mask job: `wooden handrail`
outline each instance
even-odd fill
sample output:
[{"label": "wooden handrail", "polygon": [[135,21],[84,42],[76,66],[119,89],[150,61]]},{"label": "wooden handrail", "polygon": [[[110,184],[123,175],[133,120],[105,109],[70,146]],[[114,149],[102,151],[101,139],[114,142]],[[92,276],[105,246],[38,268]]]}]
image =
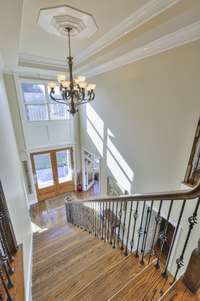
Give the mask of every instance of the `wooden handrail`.
[{"label": "wooden handrail", "polygon": [[99,202],[110,202],[125,201],[123,202],[130,201],[138,201],[167,200],[185,200],[194,199],[200,197],[200,179],[198,183],[194,188],[187,190],[182,190],[166,192],[155,193],[143,194],[126,195],[120,196],[112,196],[89,198],[85,199],[81,201],[79,200],[74,200],[73,203],[78,203]]}]

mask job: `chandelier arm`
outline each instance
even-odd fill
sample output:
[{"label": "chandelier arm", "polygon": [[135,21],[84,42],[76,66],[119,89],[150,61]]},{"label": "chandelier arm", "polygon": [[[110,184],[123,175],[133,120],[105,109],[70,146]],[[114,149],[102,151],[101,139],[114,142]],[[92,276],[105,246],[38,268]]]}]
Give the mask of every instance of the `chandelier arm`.
[{"label": "chandelier arm", "polygon": [[62,99],[60,98],[56,98],[53,96],[53,92],[50,92],[50,96],[52,100],[60,104],[64,104],[68,106],[70,105],[66,102],[62,101]]}]

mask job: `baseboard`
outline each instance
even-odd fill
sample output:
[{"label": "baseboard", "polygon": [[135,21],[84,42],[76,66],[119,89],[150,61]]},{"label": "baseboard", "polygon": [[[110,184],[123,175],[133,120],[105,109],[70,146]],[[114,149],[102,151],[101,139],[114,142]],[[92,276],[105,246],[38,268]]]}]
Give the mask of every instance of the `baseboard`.
[{"label": "baseboard", "polygon": [[28,273],[26,289],[26,301],[32,301],[32,262],[33,246],[33,234],[31,231],[30,246],[29,256],[28,269]]}]

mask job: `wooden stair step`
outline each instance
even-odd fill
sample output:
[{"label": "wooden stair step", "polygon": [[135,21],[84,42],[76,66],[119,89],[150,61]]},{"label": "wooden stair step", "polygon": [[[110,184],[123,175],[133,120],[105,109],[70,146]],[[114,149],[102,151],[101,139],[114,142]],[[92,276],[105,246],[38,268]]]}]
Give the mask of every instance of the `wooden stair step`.
[{"label": "wooden stair step", "polygon": [[[74,275],[70,277],[70,274],[66,275],[66,279],[62,279],[62,282],[57,281],[56,285],[50,290],[48,294],[41,294],[39,298],[33,298],[34,301],[48,301],[52,300],[57,301],[62,301],[71,300],[75,294],[81,291],[86,286],[104,272],[108,271],[111,267],[124,258],[124,257],[119,250],[114,250],[108,245],[109,249],[108,253],[103,251],[101,256],[96,256],[96,260],[94,260],[92,264],[89,264],[87,268],[83,266],[83,269],[80,265],[80,269]],[[82,260],[81,265],[84,265]],[[104,244],[104,249],[106,246]]]},{"label": "wooden stair step", "polygon": [[[78,300],[85,301],[92,301],[96,300],[100,301],[104,301],[110,298],[114,294],[122,287],[131,279],[136,275],[141,272],[144,267],[139,263],[137,258],[131,254],[119,261],[112,267],[106,271],[105,271],[98,276],[90,283],[84,288],[71,299],[69,300],[78,301]],[[84,277],[84,271],[82,276]]]},{"label": "wooden stair step", "polygon": [[65,235],[67,235],[72,232],[76,232],[76,228],[71,226],[72,225],[64,224],[66,225],[59,226],[45,230],[43,228],[42,232],[38,232],[34,233],[33,237],[34,239],[34,246],[37,250],[37,246],[42,247],[43,244],[45,246],[48,242],[48,241],[52,242],[55,238],[57,240]]},{"label": "wooden stair step", "polygon": [[64,236],[57,241],[51,243],[44,247],[40,248],[39,247],[36,249],[38,250],[33,252],[33,263],[38,263],[41,261],[45,260],[45,258],[50,257],[56,254],[57,252],[67,248],[68,247],[70,247],[81,240],[82,240],[87,236],[88,238],[88,234],[81,231],[77,231]]},{"label": "wooden stair step", "polygon": [[71,260],[75,256],[80,253],[84,252],[86,245],[88,249],[92,247],[97,243],[97,240],[93,237],[89,235],[85,236],[82,232],[82,236],[80,233],[80,237],[79,241],[72,242],[70,245],[66,246],[66,248],[61,250],[56,250],[58,251],[51,256],[47,257],[46,257],[41,261],[37,263],[34,263],[33,268],[33,281],[40,276],[45,273],[53,273],[58,269],[67,261]]},{"label": "wooden stair step", "polygon": [[[86,247],[83,252],[78,254],[71,259],[64,262],[63,265],[51,274],[45,273],[39,277],[33,282],[32,286],[33,294],[35,297],[39,296],[41,291],[46,294],[55,289],[55,280],[56,278],[57,287],[59,287],[61,282],[66,279],[71,278],[90,266],[90,265],[96,261],[101,257],[111,252],[110,246],[106,245],[101,241],[96,240],[96,244],[88,250]],[[49,283],[54,283],[54,286],[49,286]]]},{"label": "wooden stair step", "polygon": [[196,301],[200,300],[197,295],[192,294],[188,288],[187,290],[187,288],[181,280],[178,280],[175,285],[173,285],[171,289],[160,299],[163,301]]},{"label": "wooden stair step", "polygon": [[139,301],[143,300],[144,301],[158,301],[163,293],[170,287],[170,284],[172,280],[172,278],[170,275],[166,280],[161,274],[161,270],[155,268],[154,264],[151,264],[143,271],[134,278],[128,282],[125,286],[114,295],[108,300],[117,301],[126,301],[130,300]]}]

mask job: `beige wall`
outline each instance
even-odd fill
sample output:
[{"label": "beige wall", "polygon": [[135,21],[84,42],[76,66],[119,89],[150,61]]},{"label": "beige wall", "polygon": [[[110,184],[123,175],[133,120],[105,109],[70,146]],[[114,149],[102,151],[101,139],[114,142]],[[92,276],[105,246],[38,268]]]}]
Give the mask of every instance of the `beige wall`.
[{"label": "beige wall", "polygon": [[[131,184],[133,192],[147,192],[179,188],[184,176],[200,111],[200,45],[198,41],[143,60],[90,79],[97,84],[96,99],[91,105],[102,120],[104,129],[103,145],[102,174],[106,175],[109,169],[107,167],[109,159],[106,154],[108,141],[107,130],[110,129],[114,136],[111,140],[128,165],[134,173],[134,180]],[[82,146],[98,154],[98,151],[87,132],[86,117],[86,106],[81,109],[81,128]],[[128,170],[117,153],[113,155],[117,158],[117,166],[123,169]]]},{"label": "beige wall", "polygon": [[7,97],[5,89],[4,82],[2,75],[0,74],[0,145],[0,178],[2,183],[10,214],[18,244],[23,244],[23,253],[24,265],[25,283],[27,300],[31,300],[28,297],[30,274],[31,252],[31,246],[32,242],[31,237],[31,224],[28,212],[27,199],[25,193],[25,189],[19,156],[18,154],[16,142],[10,114]]}]

